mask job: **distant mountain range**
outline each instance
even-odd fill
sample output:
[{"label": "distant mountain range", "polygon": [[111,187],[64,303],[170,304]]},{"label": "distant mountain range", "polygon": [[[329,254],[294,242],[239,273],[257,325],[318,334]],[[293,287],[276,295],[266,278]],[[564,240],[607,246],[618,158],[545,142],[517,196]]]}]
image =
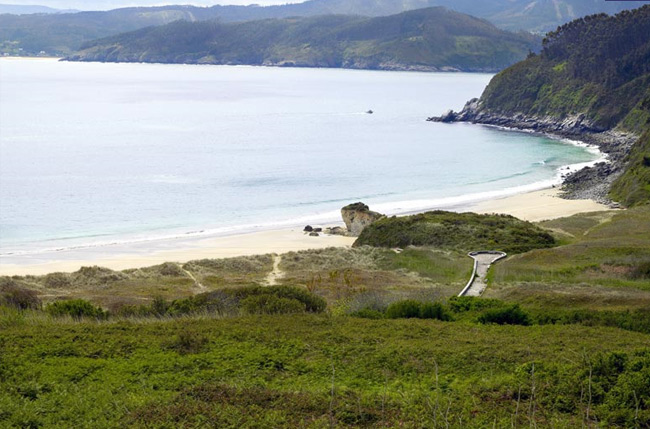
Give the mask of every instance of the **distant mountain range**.
[{"label": "distant mountain range", "polygon": [[538,49],[541,39],[528,33],[514,33],[501,30],[483,20],[438,7],[411,11],[385,17],[368,18],[348,15],[329,15],[305,18],[271,19],[238,23],[219,23],[215,21],[203,21],[195,22],[179,21],[162,26],[147,28],[92,42],[67,59],[79,61],[141,62],[266,65],[317,67],[334,67],[394,70],[428,70],[497,71],[526,57],[530,51]]},{"label": "distant mountain range", "polygon": [[75,13],[79,11],[70,9],[57,9],[45,6],[35,5],[22,5],[4,4],[0,4],[0,14],[12,14],[16,15],[33,14],[50,14],[71,13]]},{"label": "distant mountain range", "polygon": [[612,14],[639,6],[642,2],[608,2],[600,0],[371,0],[313,0],[302,3],[277,6],[214,6],[209,8],[189,6],[171,6],[144,8],[127,8],[101,12],[84,12],[69,14],[0,15],[0,53],[6,52],[13,53],[19,48],[25,53],[37,53],[41,51],[56,55],[66,55],[78,49],[83,43],[96,39],[155,25],[163,25],[178,20],[196,21],[217,19],[221,22],[239,22],[275,18],[302,17],[332,14],[356,15],[373,17],[386,16],[420,8],[443,6],[455,11],[486,19],[503,29],[545,32],[573,19],[585,15],[603,12]]}]

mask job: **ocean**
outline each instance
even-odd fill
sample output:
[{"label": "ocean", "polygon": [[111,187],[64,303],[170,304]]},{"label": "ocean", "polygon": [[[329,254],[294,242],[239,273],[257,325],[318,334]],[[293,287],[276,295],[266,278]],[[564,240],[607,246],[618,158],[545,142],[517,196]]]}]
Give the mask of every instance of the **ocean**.
[{"label": "ocean", "polygon": [[0,257],[14,263],[22,257],[47,252],[149,242],[154,249],[158,241],[181,237],[221,235],[308,224],[321,224],[340,220],[340,207],[361,200],[375,210],[391,215],[435,208],[456,208],[485,199],[545,188],[560,182],[560,173],[596,161],[601,155],[591,148],[538,135],[467,124],[426,123],[426,117],[461,108],[468,99],[479,96],[492,76],[487,74],[398,72],[350,70],[183,65],[72,63],[47,60],[0,59]]}]

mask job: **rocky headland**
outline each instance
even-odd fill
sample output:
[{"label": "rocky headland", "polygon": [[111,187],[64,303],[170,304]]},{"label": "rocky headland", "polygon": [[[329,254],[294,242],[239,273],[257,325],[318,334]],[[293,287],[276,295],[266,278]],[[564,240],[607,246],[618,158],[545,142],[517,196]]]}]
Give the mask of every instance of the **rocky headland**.
[{"label": "rocky headland", "polygon": [[518,113],[509,114],[495,113],[488,111],[482,107],[481,100],[475,98],[468,101],[460,112],[449,111],[440,116],[429,117],[426,121],[446,123],[464,122],[538,133],[582,142],[596,147],[607,156],[607,162],[601,162],[565,176],[562,188],[563,192],[562,197],[569,199],[591,199],[601,203],[611,204],[612,202],[608,195],[612,182],[623,173],[625,166],[625,160],[635,142],[639,139],[639,135],[629,132],[623,132],[604,128],[587,119],[584,114],[571,115],[561,119],[549,115],[543,117]]},{"label": "rocky headland", "polygon": [[531,52],[525,60],[503,70],[494,76],[479,99],[471,99],[459,113],[451,111],[429,120],[441,122],[468,122],[548,134],[597,146],[607,157],[608,161],[566,176],[563,188],[566,198],[589,198],[601,202],[616,201],[627,207],[650,203],[650,117],[650,70],[648,66],[648,53],[650,49],[650,4],[613,16],[602,14],[577,19],[547,34],[543,41],[542,51],[538,54]]}]

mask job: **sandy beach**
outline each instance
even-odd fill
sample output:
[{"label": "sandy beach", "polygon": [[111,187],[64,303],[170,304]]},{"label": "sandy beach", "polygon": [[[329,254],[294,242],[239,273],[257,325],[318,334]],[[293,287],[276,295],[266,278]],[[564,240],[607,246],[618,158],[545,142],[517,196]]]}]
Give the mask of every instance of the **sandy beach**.
[{"label": "sandy beach", "polygon": [[[279,254],[294,251],[332,247],[350,247],[356,238],[321,234],[319,237],[311,237],[304,233],[301,227],[284,229],[264,231],[238,235],[187,240],[170,240],[164,243],[155,243],[157,251],[152,251],[147,243],[122,248],[110,246],[44,254],[22,257],[20,263],[8,263],[8,257],[0,262],[0,275],[40,275],[52,272],[70,272],[78,270],[81,266],[96,265],[118,270],[156,265],[167,261],[184,262],[191,260],[209,258],[213,259],[260,254],[274,253]],[[609,210],[607,206],[588,200],[566,200],[558,197],[558,189],[548,189],[486,201],[457,210],[484,213],[500,213],[509,214],[525,220],[536,221],[568,216],[578,213]]]},{"label": "sandy beach", "polygon": [[535,222],[563,217],[567,217],[580,213],[593,212],[607,210],[612,210],[607,206],[596,202],[592,200],[568,200],[559,197],[560,190],[556,188],[550,188],[543,190],[510,196],[503,198],[484,201],[469,207],[467,211],[472,211],[478,213],[495,213],[508,214],[524,220]]}]

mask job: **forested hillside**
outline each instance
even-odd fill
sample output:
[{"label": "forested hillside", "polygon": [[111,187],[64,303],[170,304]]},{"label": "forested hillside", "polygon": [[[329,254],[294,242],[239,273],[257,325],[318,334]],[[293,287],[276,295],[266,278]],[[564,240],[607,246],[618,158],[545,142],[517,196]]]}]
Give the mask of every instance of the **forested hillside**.
[{"label": "forested hillside", "polygon": [[619,125],[630,130],[639,131],[646,126],[650,113],[648,109],[650,90],[650,5],[632,12],[624,12],[615,16],[595,15],[573,21],[548,34],[543,43],[543,49],[540,55],[531,57],[497,75],[486,89],[481,99],[484,109],[496,112],[515,112],[542,116],[549,115],[561,118],[575,114],[583,114],[599,128],[608,129]]},{"label": "forested hillside", "polygon": [[420,8],[443,6],[455,11],[486,19],[503,29],[532,31],[541,33],[555,28],[559,25],[581,16],[602,12],[613,13],[638,6],[639,2],[607,2],[599,0],[489,0],[482,1],[467,0],[313,0],[302,3],[263,7],[255,5],[247,6],[214,6],[209,8],[177,5],[146,8],[126,8],[109,11],[62,14],[0,15],[0,53],[11,53],[36,54],[43,51],[49,54],[64,55],[76,50],[85,42],[154,25],[163,25],[180,19],[191,21],[216,19],[222,22],[239,22],[274,18],[301,17],[331,14],[344,14],[366,16],[386,16]]},{"label": "forested hillside", "polygon": [[[601,166],[590,181],[606,183],[606,175],[611,181],[621,174],[613,185],[611,197],[627,205],[638,204],[650,200],[650,138],[647,132],[650,128],[650,26],[650,5],[631,11],[624,11],[614,17],[602,14],[585,17],[562,26],[547,35],[541,52],[501,72],[494,77],[479,100],[469,103],[462,112],[449,114],[439,119],[446,122],[458,120],[533,129],[539,131],[562,133],[581,138],[588,134],[613,158],[613,167]],[[619,143],[609,137],[602,138],[597,134],[612,130],[642,136],[631,149],[622,138]]]},{"label": "forested hillside", "polygon": [[497,71],[523,58],[538,46],[539,39],[529,34],[508,32],[498,29],[485,21],[441,8],[421,9],[387,17],[369,18],[338,15],[225,24],[213,21],[192,23],[180,21],[164,26],[144,29],[89,43],[68,59],[82,61],[148,62],[179,63],[275,65],[385,69]]}]

